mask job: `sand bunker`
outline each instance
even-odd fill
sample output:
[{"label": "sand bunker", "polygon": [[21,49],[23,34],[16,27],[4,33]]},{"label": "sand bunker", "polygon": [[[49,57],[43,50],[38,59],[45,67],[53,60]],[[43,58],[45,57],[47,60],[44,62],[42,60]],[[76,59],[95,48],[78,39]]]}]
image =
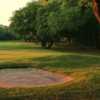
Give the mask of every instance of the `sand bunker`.
[{"label": "sand bunker", "polygon": [[71,77],[63,75],[57,74],[50,72],[42,70],[29,68],[27,69],[4,69],[0,70],[0,87],[3,88],[8,88],[23,87],[21,88],[26,87],[30,87],[43,86],[57,84],[59,84],[71,81],[72,79]]}]

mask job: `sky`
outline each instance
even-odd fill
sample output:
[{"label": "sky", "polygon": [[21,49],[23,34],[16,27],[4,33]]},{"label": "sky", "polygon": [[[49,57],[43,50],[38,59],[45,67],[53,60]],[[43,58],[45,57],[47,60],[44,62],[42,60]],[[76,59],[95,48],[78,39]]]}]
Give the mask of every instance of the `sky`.
[{"label": "sky", "polygon": [[25,6],[28,2],[33,1],[31,0],[0,0],[0,24],[7,25],[9,25],[10,21],[11,20],[9,20],[11,16],[12,16],[14,11],[19,9],[20,8]]}]

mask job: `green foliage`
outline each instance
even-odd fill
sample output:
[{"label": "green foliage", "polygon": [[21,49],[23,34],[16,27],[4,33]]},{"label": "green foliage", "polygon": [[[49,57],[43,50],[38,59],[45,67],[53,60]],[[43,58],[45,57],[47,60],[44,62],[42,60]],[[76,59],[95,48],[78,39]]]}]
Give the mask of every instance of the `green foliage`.
[{"label": "green foliage", "polygon": [[32,37],[32,33],[33,35],[34,36],[35,33],[36,35],[36,28],[35,30],[36,20],[35,22],[37,11],[37,7],[40,6],[34,3],[30,3],[28,4],[27,5],[27,6],[16,11],[15,12],[12,18],[11,19],[11,23],[10,27],[14,32],[19,34],[22,35],[23,35],[24,39],[27,39],[28,36],[32,38],[29,38],[32,40],[34,37]]},{"label": "green foliage", "polygon": [[12,23],[11,24],[11,28],[16,32],[20,34],[23,34],[23,37],[28,39],[30,40],[35,39],[41,42],[42,46],[49,48],[53,45],[53,43],[57,42],[66,38],[69,40],[71,40],[76,43],[76,42],[82,45],[87,46],[96,47],[100,47],[100,39],[97,37],[100,37],[99,33],[100,29],[100,28],[92,12],[92,4],[90,0],[53,0],[49,0],[48,3],[49,4],[43,5],[37,2],[34,2],[30,3],[25,7],[15,12],[14,16],[11,19]]},{"label": "green foliage", "polygon": [[[98,33],[100,28],[92,12],[92,9],[91,2],[87,1],[83,1],[81,0],[82,1],[77,0],[79,1],[74,1],[76,2],[72,5],[65,3],[62,4],[61,9],[62,11],[60,12],[62,12],[65,19],[64,18],[65,24],[65,26],[67,30],[73,38],[74,40],[75,41],[81,44],[81,45],[88,46],[92,46],[92,47],[97,45],[96,42],[96,37],[99,37],[96,34]],[[84,3],[84,2],[85,2],[85,6]]]},{"label": "green foliage", "polygon": [[11,32],[7,26],[0,25],[0,40],[13,40],[17,39],[17,36]]},{"label": "green foliage", "polygon": [[[47,45],[47,47],[51,47],[53,43],[54,42],[59,40],[60,36],[59,31],[60,29],[58,17],[60,17],[58,15],[58,11],[57,11],[59,8],[57,7],[60,7],[56,5],[56,4],[51,4],[47,6],[43,6],[38,9],[37,17],[36,22],[37,20],[37,27],[36,27],[38,39],[45,45]],[[54,7],[53,9],[51,8]],[[55,8],[54,6],[55,5]],[[55,12],[56,10],[56,13]]]}]

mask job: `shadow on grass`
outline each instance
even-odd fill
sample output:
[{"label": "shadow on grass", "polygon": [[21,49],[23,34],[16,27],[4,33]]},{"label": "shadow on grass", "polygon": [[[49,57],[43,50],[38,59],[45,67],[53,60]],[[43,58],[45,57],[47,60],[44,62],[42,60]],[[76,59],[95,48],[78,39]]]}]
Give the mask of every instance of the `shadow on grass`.
[{"label": "shadow on grass", "polygon": [[10,69],[17,68],[32,68],[32,64],[30,63],[17,62],[6,62],[4,63],[0,63],[0,69],[7,69],[12,68]]},{"label": "shadow on grass", "polygon": [[56,68],[65,69],[63,70],[68,69],[72,69],[76,68],[74,69],[81,68],[79,69],[84,68],[88,68],[97,66],[100,67],[100,56],[87,55],[73,54],[65,54],[67,55],[54,56],[56,55],[42,57],[36,58],[29,58],[28,61],[23,61],[25,60],[21,61],[17,60],[19,61],[5,62],[0,63],[0,69],[11,68],[43,68],[58,69]]},{"label": "shadow on grass", "polygon": [[38,64],[39,66],[46,67],[50,67],[54,68],[52,67],[61,68],[65,68],[63,69],[68,68],[85,68],[91,66],[93,67],[93,65],[98,65],[99,67],[100,63],[100,57],[98,56],[88,56],[84,55],[86,56],[82,55],[72,55],[74,54],[70,55],[72,54],[68,55],[54,56],[42,57],[33,59],[31,60],[35,63],[33,64]]}]

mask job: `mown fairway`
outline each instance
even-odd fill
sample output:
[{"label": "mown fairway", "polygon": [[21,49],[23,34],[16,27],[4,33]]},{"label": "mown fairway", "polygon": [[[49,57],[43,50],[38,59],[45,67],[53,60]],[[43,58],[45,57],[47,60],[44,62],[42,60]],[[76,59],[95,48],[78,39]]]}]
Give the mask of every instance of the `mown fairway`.
[{"label": "mown fairway", "polygon": [[2,87],[0,90],[0,100],[6,99],[6,100],[10,99],[8,100],[100,100],[100,54],[95,52],[87,53],[88,52],[78,51],[79,52],[73,51],[69,51],[65,50],[65,51],[56,50],[52,49],[53,50],[42,49],[39,45],[30,43],[9,42],[0,42],[0,69],[9,68],[36,68],[48,70],[55,72],[61,73],[65,73],[66,75],[70,75],[74,80],[69,83],[64,84],[55,86],[48,87],[30,88],[25,89],[25,88],[4,89]]}]

